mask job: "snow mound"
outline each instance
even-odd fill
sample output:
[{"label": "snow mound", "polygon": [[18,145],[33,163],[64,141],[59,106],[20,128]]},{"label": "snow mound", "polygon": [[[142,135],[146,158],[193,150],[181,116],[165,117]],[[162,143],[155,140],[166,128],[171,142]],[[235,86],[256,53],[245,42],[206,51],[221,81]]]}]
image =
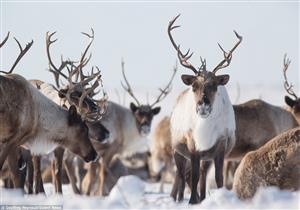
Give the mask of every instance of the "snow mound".
[{"label": "snow mound", "polygon": [[125,176],[120,178],[117,183],[113,188],[107,200],[112,204],[116,205],[117,204],[122,206],[123,207],[135,207],[135,208],[143,201],[144,197],[145,187],[145,183],[139,178],[137,176],[129,175],[130,176]]}]

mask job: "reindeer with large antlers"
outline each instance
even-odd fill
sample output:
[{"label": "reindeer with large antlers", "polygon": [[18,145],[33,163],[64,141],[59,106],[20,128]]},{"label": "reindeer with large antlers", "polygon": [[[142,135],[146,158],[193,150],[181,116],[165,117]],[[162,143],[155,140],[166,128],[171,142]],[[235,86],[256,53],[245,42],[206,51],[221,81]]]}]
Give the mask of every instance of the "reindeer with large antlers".
[{"label": "reindeer with large antlers", "polygon": [[[206,61],[201,59],[202,65],[198,70],[187,61],[192,55],[182,53],[172,38],[171,31],[179,26],[173,26],[178,16],[169,23],[168,32],[171,42],[176,50],[181,64],[190,69],[196,74],[195,76],[187,75],[182,75],[183,82],[191,87],[180,95],[175,106],[171,119],[172,145],[174,149],[174,156],[177,168],[177,172],[171,195],[176,200],[182,201],[185,184],[185,177],[191,177],[191,185],[192,191],[190,203],[197,203],[205,198],[206,184],[206,175],[212,158],[215,163],[215,178],[217,187],[223,187],[223,176],[222,171],[224,158],[231,160],[239,160],[248,152],[259,148],[272,138],[280,133],[297,126],[295,119],[289,112],[281,108],[267,103],[261,100],[252,100],[242,104],[232,106],[228,97],[224,85],[229,81],[229,75],[224,75],[218,76],[214,74],[219,70],[229,65],[234,51],[242,41],[242,37],[235,33],[239,40],[228,53],[219,45],[224,55],[224,59],[210,72],[206,71]],[[199,178],[199,169],[200,167],[200,199],[197,191],[197,185]],[[191,176],[187,172],[191,167]],[[201,166],[199,167],[199,160],[201,160]],[[190,168],[186,163],[191,163]]]},{"label": "reindeer with large antlers", "polygon": [[[1,169],[6,157],[13,176],[14,187],[20,187],[20,183],[18,175],[19,166],[18,168],[15,152],[14,152],[19,145],[28,148],[32,152],[36,154],[44,154],[52,151],[55,147],[60,146],[67,148],[82,158],[87,162],[97,159],[97,154],[92,145],[88,133],[88,129],[86,125],[78,114],[76,108],[73,104],[68,110],[57,105],[42,94],[25,79],[21,76],[16,74],[11,73],[20,60],[29,49],[33,42],[30,43],[23,49],[16,39],[21,52],[10,71],[7,72],[1,71],[7,75],[0,76],[0,142],[0,167]],[[8,38],[9,33],[0,46],[2,47]]]},{"label": "reindeer with large antlers", "polygon": [[[224,55],[224,59],[211,71],[206,70],[206,60],[201,58],[201,65],[198,69],[192,65],[189,61],[193,53],[189,54],[190,50],[185,54],[181,53],[180,46],[176,44],[171,34],[172,30],[180,26],[173,26],[179,15],[169,22],[168,30],[168,34],[172,44],[176,51],[181,65],[193,71],[194,75],[182,75],[181,78],[184,84],[191,87],[182,93],[178,98],[171,117],[171,125],[172,145],[174,149],[174,157],[177,168],[176,178],[179,185],[176,189],[180,191],[171,193],[175,200],[178,193],[177,200],[182,201],[185,183],[185,176],[186,158],[191,159],[192,178],[190,203],[194,204],[202,201],[205,197],[206,174],[208,160],[214,160],[216,168],[216,180],[218,188],[223,186],[223,174],[222,174],[224,158],[232,149],[235,143],[235,130],[236,128],[233,108],[226,90],[225,86],[229,80],[229,75],[216,75],[217,71],[226,67],[230,64],[234,50],[238,47],[243,38],[235,32],[238,41],[228,53],[219,45]],[[200,175],[200,199],[197,190]]]},{"label": "reindeer with large antlers", "polygon": [[[121,63],[123,77],[125,82],[122,86],[134,100],[136,103],[130,103],[130,110],[113,102],[108,102],[107,113],[103,116],[102,123],[110,132],[110,137],[108,140],[107,144],[103,145],[94,144],[97,152],[103,155],[99,165],[93,164],[91,166],[88,170],[88,172],[83,182],[83,187],[86,194],[94,194],[107,195],[110,191],[111,187],[116,183],[118,177],[117,173],[114,174],[115,178],[112,183],[107,184],[107,176],[111,176],[109,166],[114,164],[110,162],[116,155],[121,159],[132,155],[136,153],[141,153],[147,150],[146,136],[150,133],[151,125],[154,116],[160,112],[160,107],[154,107],[167,96],[171,89],[171,84],[175,75],[177,70],[177,66],[174,67],[172,76],[165,88],[159,89],[160,93],[156,100],[151,104],[142,105],[135,95],[131,86],[126,77],[125,73],[124,60]],[[93,189],[92,184],[97,182],[100,184]],[[97,177],[97,172],[100,165],[100,170],[99,177]]]},{"label": "reindeer with large antlers", "polygon": [[[100,100],[92,99],[95,94],[95,89],[102,85],[101,73],[97,66],[94,73],[94,67],[92,68],[91,75],[87,76],[83,74],[83,69],[88,63],[90,61],[91,55],[86,59],[87,53],[94,39],[94,33],[92,29],[92,34],[82,33],[90,39],[90,41],[84,51],[78,64],[70,60],[62,61],[58,68],[52,60],[50,50],[51,44],[55,42],[51,38],[56,33],[46,34],[46,43],[47,55],[49,63],[49,71],[53,73],[56,83],[56,87],[38,80],[32,80],[31,83],[37,87],[42,93],[59,105],[69,107],[72,105],[76,106],[82,118],[86,123],[89,129],[89,135],[92,141],[101,142],[108,138],[109,132],[100,122],[102,116],[105,112],[106,100],[106,95]],[[52,161],[52,178],[55,189],[55,192],[62,193],[62,186],[61,182],[62,170],[62,166],[64,166],[74,192],[76,193],[80,193],[80,191],[76,184],[76,180],[74,172],[73,160],[76,159],[74,155],[68,152],[63,161],[64,152],[64,148],[57,148],[54,152],[55,160]],[[40,157],[34,157],[35,179],[35,191],[36,193],[45,191],[43,189],[40,168]],[[61,85],[60,76],[67,80],[67,84],[63,88]],[[67,70],[67,74],[63,73]]]}]

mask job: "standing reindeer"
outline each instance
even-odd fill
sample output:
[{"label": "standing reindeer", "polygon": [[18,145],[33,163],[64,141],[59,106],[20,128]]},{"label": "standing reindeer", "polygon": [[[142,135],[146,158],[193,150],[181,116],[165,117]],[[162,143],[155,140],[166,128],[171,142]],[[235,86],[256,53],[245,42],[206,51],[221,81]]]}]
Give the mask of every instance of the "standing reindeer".
[{"label": "standing reindeer", "polygon": [[[152,118],[160,112],[160,107],[155,107],[155,105],[163,100],[169,94],[171,84],[177,70],[176,66],[170,80],[164,89],[160,89],[161,93],[157,98],[154,103],[145,105],[141,104],[134,94],[132,89],[125,75],[124,63],[122,60],[122,72],[126,85],[122,84],[123,87],[135,101],[136,103],[130,103],[130,110],[113,102],[108,102],[107,111],[101,121],[105,127],[109,130],[111,135],[106,144],[94,144],[95,147],[98,153],[102,155],[102,158],[100,162],[100,170],[99,165],[93,164],[89,167],[88,172],[83,182],[84,191],[88,194],[92,194],[92,184],[96,182],[97,171],[99,171],[99,183],[100,187],[95,187],[100,190],[94,194],[107,195],[111,189],[105,188],[106,176],[118,176],[116,174],[112,175],[109,167],[114,156],[118,154],[120,158],[127,157],[139,152],[145,152],[147,148],[146,136],[150,133]],[[114,183],[108,185],[112,186],[116,183],[117,177],[113,181]]]},{"label": "standing reindeer", "polygon": [[[55,80],[57,87],[57,89],[52,85],[43,82],[38,80],[32,80],[31,83],[35,85],[42,93],[59,105],[67,107],[74,105],[78,108],[80,114],[86,123],[89,129],[89,135],[92,141],[101,142],[108,138],[110,132],[99,122],[105,110],[105,97],[100,101],[92,99],[92,94],[97,87],[101,84],[102,87],[101,75],[99,69],[95,74],[94,72],[89,76],[85,76],[83,73],[83,67],[85,67],[90,59],[86,57],[88,50],[94,39],[93,29],[91,35],[83,33],[91,39],[80,59],[79,65],[75,65],[73,61],[62,61],[59,68],[55,65],[51,58],[50,49],[50,45],[55,42],[50,39],[56,33],[46,34],[46,47],[50,70],[54,75]],[[78,194],[81,192],[76,185],[76,180],[72,163],[75,157],[72,153],[68,152],[66,157],[63,161],[64,152],[64,148],[57,148],[54,152],[55,160],[52,161],[52,178],[55,188],[55,192],[62,193],[62,171],[63,165],[66,170],[69,179],[74,192]],[[35,169],[37,170],[35,178],[36,187],[40,189],[35,189],[36,193],[41,189],[41,192],[43,192],[42,182],[39,164],[39,157],[35,157]],[[59,77],[61,76],[68,80],[68,85],[61,89]],[[68,76],[62,72],[68,67]],[[94,84],[89,87],[88,88],[89,82],[95,80]],[[80,81],[73,81],[80,78]]]},{"label": "standing reindeer", "polygon": [[[225,158],[229,161],[239,161],[249,152],[257,149],[261,147],[274,137],[288,130],[296,127],[299,125],[292,114],[288,111],[280,107],[272,105],[261,100],[251,100],[244,103],[236,105],[233,105],[234,115],[235,115],[236,129],[235,135],[236,137],[235,145],[231,151]],[[181,192],[178,192],[179,185],[178,177],[174,183],[171,195],[176,201],[176,196]],[[187,165],[184,172],[182,168],[183,173],[187,178],[191,177],[191,166]],[[289,61],[285,59],[284,62],[284,72],[286,72],[287,66],[286,64],[289,64]],[[209,166],[209,163],[201,169],[206,169],[202,171],[206,176],[206,171]],[[225,173],[225,183],[227,183],[227,173]],[[200,188],[204,191],[206,189]]]},{"label": "standing reindeer", "polygon": [[[8,164],[11,170],[15,170],[12,174],[18,175],[18,169],[16,157],[14,152],[18,146],[23,146],[29,149],[33,154],[44,154],[53,151],[54,147],[61,146],[67,148],[82,158],[87,162],[96,160],[97,154],[90,141],[88,134],[88,129],[86,125],[78,114],[75,106],[73,105],[67,110],[57,105],[42,94],[25,79],[21,76],[16,74],[12,74],[12,72],[18,62],[31,46],[33,42],[30,43],[23,49],[17,40],[21,52],[10,71],[0,71],[7,74],[4,76],[0,76],[0,145],[0,169],[7,157]],[[15,187],[20,187],[19,177],[13,177]],[[8,39],[9,33],[0,46],[1,48]]]},{"label": "standing reindeer", "polygon": [[[294,116],[300,126],[300,99],[297,95],[293,90],[293,85],[289,83],[287,77],[286,73],[291,62],[290,60],[286,58],[286,54],[284,57],[283,67],[284,81],[284,87],[286,91],[289,94],[286,96],[285,97],[285,101],[286,103],[289,107],[291,112]],[[288,95],[294,97],[294,99],[290,98]]]},{"label": "standing reindeer", "polygon": [[[218,189],[223,186],[223,174],[222,174],[224,158],[232,149],[235,143],[235,120],[233,108],[226,90],[225,86],[229,80],[229,75],[216,75],[217,71],[230,65],[232,54],[242,41],[242,37],[235,32],[238,41],[228,53],[219,45],[224,55],[224,59],[211,71],[206,71],[206,61],[201,58],[202,65],[198,70],[187,61],[193,55],[188,52],[184,55],[178,46],[175,42],[170,31],[180,26],[172,26],[179,16],[178,14],[169,24],[168,29],[168,34],[172,44],[176,51],[181,64],[185,67],[193,71],[194,75],[182,75],[181,78],[184,84],[191,87],[182,93],[178,98],[171,117],[171,125],[172,145],[174,149],[174,157],[177,168],[176,178],[179,183],[179,191],[178,200],[182,201],[185,184],[185,176],[186,158],[191,160],[192,179],[191,186],[191,195],[189,203],[194,204],[202,201],[205,197],[206,172],[207,170],[208,160],[214,159],[216,171],[216,180]],[[200,184],[200,200],[197,190],[200,175],[201,173]],[[172,196],[176,196],[177,192],[172,192]],[[201,170],[200,167],[200,160],[201,162]]]},{"label": "standing reindeer", "polygon": [[157,125],[154,132],[154,136],[150,151],[151,151],[151,155],[149,159],[150,174],[152,178],[160,179],[160,192],[163,192],[163,187],[165,182],[171,182],[174,178],[175,174],[174,167],[175,165],[173,159],[173,155],[171,135],[170,126],[170,116],[165,116]]}]

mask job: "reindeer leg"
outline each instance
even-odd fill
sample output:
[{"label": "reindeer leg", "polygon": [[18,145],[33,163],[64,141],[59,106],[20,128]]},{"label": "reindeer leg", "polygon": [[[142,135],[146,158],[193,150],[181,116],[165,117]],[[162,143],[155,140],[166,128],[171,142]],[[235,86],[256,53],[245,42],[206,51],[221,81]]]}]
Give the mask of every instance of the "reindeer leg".
[{"label": "reindeer leg", "polygon": [[199,203],[199,196],[197,190],[200,175],[199,171],[200,167],[200,155],[196,153],[193,153],[191,156],[191,176],[192,174],[191,181],[191,196],[189,202],[190,204],[194,204]]},{"label": "reindeer leg", "polygon": [[[177,201],[181,202],[182,201],[184,197],[185,181],[185,175],[186,161],[187,161],[183,156],[179,154],[175,151],[174,154],[174,158],[177,169],[176,174],[175,182],[173,186],[174,192],[172,189],[172,196],[176,202],[176,195],[177,197]],[[176,179],[177,177],[177,181]],[[176,189],[177,188],[179,189]]]},{"label": "reindeer leg", "polygon": [[97,175],[96,177],[97,168],[99,167],[99,163],[97,161],[96,163],[92,162],[93,163],[90,163],[85,179],[89,180],[88,181],[86,195],[90,195],[92,190],[92,186],[96,183],[97,183],[97,179],[96,181]]},{"label": "reindeer leg", "polygon": [[73,166],[72,161],[66,160],[63,161],[64,167],[65,169],[70,182],[74,193],[77,194],[81,194],[81,193],[76,184],[76,182],[75,171]]},{"label": "reindeer leg", "polygon": [[8,154],[7,159],[8,166],[10,171],[11,171],[12,179],[14,186],[14,188],[20,188],[22,187],[21,180],[21,175],[22,175],[19,169],[19,159],[20,157],[19,150],[15,149]]},{"label": "reindeer leg", "polygon": [[33,164],[31,155],[29,155],[29,157],[27,159],[27,184],[28,194],[33,194],[33,173],[34,169],[33,168]]},{"label": "reindeer leg", "polygon": [[105,168],[106,166],[103,159],[100,160],[99,176],[99,191],[100,189],[99,194],[100,196],[104,196],[105,186],[106,177]]},{"label": "reindeer leg", "polygon": [[0,170],[2,170],[3,165],[5,161],[6,160],[8,155],[13,147],[11,147],[13,146],[7,143],[1,143],[0,146]]},{"label": "reindeer leg", "polygon": [[211,164],[211,161],[206,161],[202,160],[200,164],[201,165],[200,168],[200,202],[205,199],[206,195],[206,180],[207,172]]},{"label": "reindeer leg", "polygon": [[41,193],[45,193],[44,186],[43,188],[43,183],[41,173],[41,157],[39,156],[33,156],[33,160],[34,176],[34,193],[36,194]]},{"label": "reindeer leg", "polygon": [[218,152],[218,153],[214,159],[215,167],[215,178],[218,189],[219,188],[223,187],[223,170],[224,160],[225,150],[224,145],[220,152]]},{"label": "reindeer leg", "polygon": [[55,186],[55,192],[61,194],[62,194],[62,167],[64,151],[65,151],[64,148],[60,147],[59,147],[54,150],[54,154],[55,158],[53,168],[54,166],[54,171],[52,171],[52,175],[53,173],[54,177],[52,177],[55,181],[54,180]]}]

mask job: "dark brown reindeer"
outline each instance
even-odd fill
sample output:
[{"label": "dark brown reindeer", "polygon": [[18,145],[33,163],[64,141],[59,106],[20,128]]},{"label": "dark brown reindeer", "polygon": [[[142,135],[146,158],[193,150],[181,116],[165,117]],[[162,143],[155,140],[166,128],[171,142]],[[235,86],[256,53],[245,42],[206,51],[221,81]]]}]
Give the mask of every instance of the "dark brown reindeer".
[{"label": "dark brown reindeer", "polygon": [[[90,55],[87,59],[87,53],[94,39],[93,29],[91,34],[83,33],[84,35],[88,36],[90,40],[81,57],[79,64],[75,65],[75,62],[69,60],[65,61],[62,60],[58,68],[51,59],[50,45],[57,40],[52,41],[51,38],[56,33],[46,34],[46,43],[47,55],[49,63],[49,71],[53,73],[56,84],[56,88],[53,86],[37,80],[31,81],[41,92],[56,103],[62,106],[69,107],[73,105],[77,107],[80,114],[86,123],[89,129],[89,135],[92,141],[101,142],[105,140],[109,135],[109,131],[101,124],[100,120],[105,110],[106,96],[100,100],[93,99],[95,89],[102,85],[100,70],[96,66],[96,72],[94,72],[94,66],[90,76],[84,76],[83,69],[88,63],[91,57]],[[57,193],[62,193],[62,184],[61,180],[63,166],[65,168],[72,187],[74,192],[78,194],[80,191],[76,184],[76,180],[72,160],[76,157],[72,153],[68,152],[66,158],[63,158],[64,154],[64,149],[60,147],[55,149],[54,153],[55,159],[51,162],[52,172],[52,178],[53,184]],[[34,157],[35,173],[35,193],[44,192],[42,182],[41,174],[39,165],[40,157]],[[60,80],[60,76],[67,80],[67,85],[61,88]],[[62,71],[67,69],[67,75]],[[88,84],[94,80],[93,84]]]},{"label": "dark brown reindeer", "polygon": [[[97,154],[92,145],[88,136],[88,128],[77,113],[76,106],[71,106],[68,111],[54,103],[43,95],[26,80],[22,76],[15,74],[11,74],[17,64],[31,46],[33,42],[30,43],[23,49],[17,40],[21,52],[13,66],[8,72],[0,71],[6,75],[0,77],[0,145],[0,169],[6,159],[13,176],[14,187],[20,187],[20,183],[19,174],[15,152],[18,146],[22,146],[35,153],[46,153],[54,149],[55,147],[60,146],[67,148],[77,154],[87,162],[97,159]],[[9,33],[0,46],[2,47],[8,39]]]},{"label": "dark brown reindeer", "polygon": [[[284,56],[283,67],[284,83],[284,87],[288,95],[285,96],[285,101],[286,103],[289,107],[291,112],[294,116],[300,126],[300,99],[294,91],[293,89],[293,85],[289,83],[287,77],[287,73],[286,75],[289,66],[291,62],[287,57],[286,59],[286,55]],[[291,98],[292,97],[294,98]]]},{"label": "dark brown reindeer", "polygon": [[[177,169],[176,176],[178,187],[174,188],[171,194],[174,199],[182,200],[185,186],[185,172],[187,159],[191,160],[192,179],[191,186],[191,195],[189,203],[194,204],[202,201],[205,197],[206,173],[208,165],[208,160],[214,160],[216,168],[216,180],[218,188],[223,187],[223,176],[222,172],[223,168],[224,157],[229,154],[235,143],[235,121],[233,108],[227,93],[225,86],[229,80],[229,75],[216,75],[217,71],[230,65],[232,54],[242,41],[242,37],[235,32],[238,41],[228,53],[219,45],[224,55],[224,59],[211,71],[206,71],[206,60],[201,58],[201,66],[198,70],[188,61],[191,57],[193,53],[189,54],[190,50],[185,54],[182,53],[179,45],[176,44],[172,36],[171,31],[180,26],[172,26],[179,16],[178,14],[169,24],[168,29],[168,34],[172,44],[176,51],[181,65],[193,71],[194,75],[182,75],[181,78],[184,84],[191,87],[182,93],[178,98],[171,117],[171,126],[172,144],[174,151],[174,158]],[[197,191],[200,176],[200,199]]]}]

